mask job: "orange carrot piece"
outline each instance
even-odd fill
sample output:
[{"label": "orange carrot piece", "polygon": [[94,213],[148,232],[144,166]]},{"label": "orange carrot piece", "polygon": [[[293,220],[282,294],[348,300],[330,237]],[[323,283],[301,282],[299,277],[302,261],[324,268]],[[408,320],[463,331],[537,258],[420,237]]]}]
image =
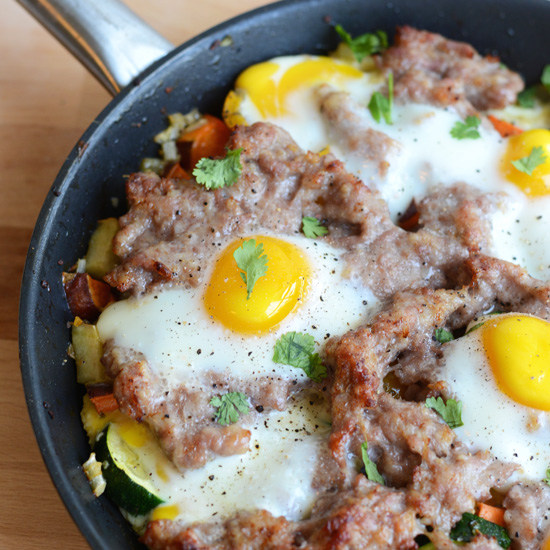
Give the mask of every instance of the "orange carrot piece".
[{"label": "orange carrot piece", "polygon": [[504,519],[504,515],[505,509],[496,507],[485,503],[478,503],[478,511],[477,515],[482,518],[486,520],[499,525],[503,527],[505,526]]},{"label": "orange carrot piece", "polygon": [[175,164],[171,166],[167,173],[166,172],[165,178],[182,179],[190,179],[190,178],[187,172],[183,169],[179,163],[175,163]]},{"label": "orange carrot piece", "polygon": [[206,114],[202,116],[206,121],[206,123],[190,131],[183,133],[177,141],[191,143],[190,154],[190,167],[193,168],[200,159],[206,157],[210,157],[223,156],[225,152],[225,147],[231,132],[222,120],[211,115]]},{"label": "orange carrot piece", "polygon": [[505,138],[514,135],[518,135],[524,132],[522,129],[510,123],[493,116],[494,115],[487,115],[494,128],[499,132],[501,136]]},{"label": "orange carrot piece", "polygon": [[100,383],[87,386],[87,392],[96,410],[100,415],[110,413],[120,408],[113,394],[113,386],[110,384]]}]

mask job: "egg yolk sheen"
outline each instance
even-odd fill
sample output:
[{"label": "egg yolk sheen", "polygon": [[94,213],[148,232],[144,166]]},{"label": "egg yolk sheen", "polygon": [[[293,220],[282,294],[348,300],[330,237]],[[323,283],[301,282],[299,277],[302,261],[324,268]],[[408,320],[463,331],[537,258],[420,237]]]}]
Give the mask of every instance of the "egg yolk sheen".
[{"label": "egg yolk sheen", "polygon": [[299,89],[321,83],[330,83],[338,86],[351,79],[359,79],[363,77],[363,73],[351,65],[322,56],[308,58],[290,67],[282,67],[274,61],[270,61],[251,66],[240,75],[235,84],[235,88],[246,91],[264,118],[278,116],[286,112],[285,105],[287,97],[293,92]]},{"label": "egg yolk sheen", "polygon": [[[508,144],[506,152],[502,158],[502,170],[506,179],[514,184],[522,190],[526,195],[534,197],[546,195],[550,194],[550,131],[545,129],[533,129],[508,138]],[[528,158],[535,147],[540,147],[545,157],[544,161],[533,168],[531,174],[526,173],[519,170],[512,164],[512,161],[517,161]]]},{"label": "egg yolk sheen", "polygon": [[254,236],[246,239],[254,239],[257,246],[263,243],[263,252],[268,258],[266,275],[258,278],[249,297],[239,268],[233,255],[236,249],[240,247],[245,239],[235,241],[225,248],[217,259],[208,285],[204,295],[204,303],[209,314],[215,319],[231,330],[244,333],[259,333],[266,332],[278,324],[302,302],[308,289],[311,272],[305,253],[289,242],[276,238],[264,236]]},{"label": "egg yolk sheen", "polygon": [[485,323],[483,327],[483,343],[493,372],[502,391],[515,401],[523,405],[540,410],[550,411],[550,323],[537,318],[520,315],[505,315]]}]

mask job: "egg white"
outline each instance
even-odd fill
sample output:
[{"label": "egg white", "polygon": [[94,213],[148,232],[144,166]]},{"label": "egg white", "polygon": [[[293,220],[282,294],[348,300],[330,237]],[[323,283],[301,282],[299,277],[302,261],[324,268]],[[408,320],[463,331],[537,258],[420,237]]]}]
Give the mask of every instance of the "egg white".
[{"label": "egg white", "polygon": [[[287,380],[303,380],[306,376],[301,369],[274,363],[272,359],[275,342],[283,334],[290,331],[306,332],[314,336],[318,350],[327,337],[344,333],[364,323],[380,305],[369,290],[345,278],[342,252],[321,241],[298,236],[278,236],[304,250],[312,270],[309,290],[302,304],[276,327],[259,336],[239,334],[225,328],[206,313],[202,298],[204,288],[173,288],[111,304],[100,316],[97,326],[102,341],[113,339],[116,345],[139,351],[169,387],[198,382],[208,372],[222,373],[245,379],[254,379],[260,376],[274,376]],[[282,515],[292,520],[298,520],[308,513],[316,494],[313,487],[318,457],[322,447],[326,448],[330,431],[330,420],[327,403],[303,395],[290,401],[287,411],[241,416],[241,423],[253,433],[249,452],[243,455],[216,458],[202,468],[181,473],[169,462],[153,439],[137,451],[145,468],[151,472],[151,481],[168,505],[178,505],[176,519],[186,522],[227,519],[238,510],[266,509],[276,516]],[[207,281],[215,261],[213,257],[206,276]]]},{"label": "egg white", "polygon": [[471,451],[488,450],[498,459],[519,464],[522,468],[515,479],[539,481],[545,478],[547,469],[550,464],[550,414],[517,403],[500,390],[488,360],[482,341],[483,326],[460,338],[443,345],[444,362],[439,376],[446,382],[451,397],[462,402],[462,418],[464,426],[455,429],[458,438],[467,445]]},{"label": "egg white", "polygon": [[[393,103],[393,122],[390,126],[383,120],[376,122],[367,107],[372,94],[385,88],[385,82],[379,71],[364,72],[364,78],[344,80],[333,87],[348,92],[355,103],[355,117],[364,121],[368,127],[384,133],[402,146],[390,152],[388,172],[382,177],[375,163],[368,163],[355,152],[347,149],[336,140],[320,113],[315,95],[318,84],[304,86],[287,96],[285,115],[263,117],[245,91],[238,109],[248,124],[263,120],[282,126],[303,149],[319,152],[327,148],[345,163],[347,168],[373,189],[377,189],[388,205],[392,219],[397,220],[413,199],[421,199],[437,186],[465,182],[485,192],[504,194],[498,201],[498,211],[492,216],[491,247],[485,253],[523,266],[533,277],[550,280],[550,231],[545,230],[550,204],[550,196],[530,198],[503,177],[499,165],[507,146],[507,141],[489,125],[478,127],[481,139],[456,139],[451,136],[450,130],[461,118],[452,107],[440,108],[430,105]],[[506,111],[492,111],[496,116],[505,119],[518,119],[525,129],[545,126],[549,115],[547,107],[526,110],[511,105]],[[270,61],[279,64],[279,70],[274,76],[274,82],[278,82],[284,73],[293,66],[314,56],[298,56],[277,57]]]}]

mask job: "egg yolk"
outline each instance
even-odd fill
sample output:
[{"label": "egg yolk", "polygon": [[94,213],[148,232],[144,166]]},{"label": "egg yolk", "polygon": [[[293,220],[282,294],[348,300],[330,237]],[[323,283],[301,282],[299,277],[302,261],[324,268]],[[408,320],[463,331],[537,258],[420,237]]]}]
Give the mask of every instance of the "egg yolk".
[{"label": "egg yolk", "polygon": [[225,248],[217,259],[208,285],[204,295],[205,307],[210,315],[229,329],[245,333],[258,333],[265,332],[277,325],[303,301],[308,289],[310,277],[310,270],[306,255],[294,245],[284,240],[266,236],[253,236],[245,240],[254,239],[257,247],[260,242],[268,259],[266,275],[258,278],[248,299],[246,285],[233,255],[236,249],[240,247],[245,239],[235,241]]},{"label": "egg yolk", "polygon": [[[326,57],[312,57],[295,64],[284,70],[274,61],[270,61],[254,65],[245,70],[238,78],[235,84],[236,90],[244,90],[258,109],[263,118],[279,116],[287,112],[285,105],[287,97],[293,92],[300,88],[307,87],[324,82],[339,86],[343,86],[345,82],[351,79],[358,79],[364,76],[362,72],[351,65]],[[228,115],[230,110],[239,107],[235,103],[235,96],[231,96],[231,101],[227,102],[224,108]]]},{"label": "egg yolk", "polygon": [[[509,138],[506,152],[502,159],[502,170],[506,179],[514,184],[522,190],[526,195],[535,197],[550,194],[550,131],[545,129],[536,129],[527,131]],[[534,147],[541,147],[547,160],[535,167],[530,175],[519,170],[511,162],[529,157]]]},{"label": "egg yolk", "polygon": [[483,343],[493,372],[498,384],[502,391],[515,401],[523,405],[537,409],[546,411],[550,410],[550,323],[537,318],[519,315],[499,317],[484,324],[483,329]]}]

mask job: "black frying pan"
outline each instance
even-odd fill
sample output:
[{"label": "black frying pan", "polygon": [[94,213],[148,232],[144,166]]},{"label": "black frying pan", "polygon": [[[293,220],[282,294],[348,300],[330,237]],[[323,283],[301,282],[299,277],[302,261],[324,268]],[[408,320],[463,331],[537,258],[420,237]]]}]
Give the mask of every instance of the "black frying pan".
[{"label": "black frying pan", "polygon": [[[74,368],[67,356],[70,333],[66,324],[73,319],[64,300],[59,261],[68,266],[85,253],[88,239],[98,219],[124,213],[123,176],[136,170],[142,157],[154,155],[157,149],[150,138],[166,125],[162,112],[187,111],[194,107],[219,115],[224,97],[238,73],[250,64],[278,55],[302,52],[318,54],[334,48],[339,40],[329,21],[341,23],[352,35],[383,28],[392,36],[395,25],[407,24],[442,33],[452,38],[471,42],[480,52],[498,54],[503,62],[522,73],[527,82],[536,82],[544,65],[550,61],[550,1],[539,0],[287,0],[236,18],[205,33],[176,49],[148,69],[118,95],[99,116],[70,154],[46,198],[32,238],[23,279],[20,307],[20,350],[22,374],[29,411],[39,445],[52,478],[65,504],[93,549],[133,549],[142,547],[116,507],[104,497],[94,498],[80,467],[91,452],[79,417],[82,393],[76,384]],[[214,47],[226,35],[232,36],[232,46]],[[112,197],[118,198],[120,206],[113,207]]]}]

